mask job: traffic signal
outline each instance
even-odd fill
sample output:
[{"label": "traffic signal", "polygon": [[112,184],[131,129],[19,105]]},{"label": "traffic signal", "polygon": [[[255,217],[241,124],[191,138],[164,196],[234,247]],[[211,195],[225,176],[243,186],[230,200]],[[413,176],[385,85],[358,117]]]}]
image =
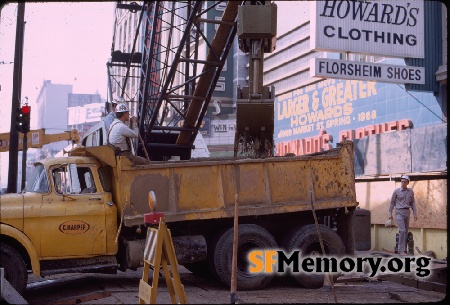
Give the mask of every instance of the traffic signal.
[{"label": "traffic signal", "polygon": [[18,132],[22,132],[23,120],[23,116],[22,109],[23,108],[19,107],[17,108],[16,109],[16,126],[15,124],[16,129]]},{"label": "traffic signal", "polygon": [[27,105],[23,105],[21,109],[22,113],[22,133],[26,133],[30,131],[30,117],[31,107]]},{"label": "traffic signal", "polygon": [[30,117],[31,107],[27,105],[23,105],[25,106],[19,107],[16,110],[16,130],[23,133],[26,133],[30,131]]}]

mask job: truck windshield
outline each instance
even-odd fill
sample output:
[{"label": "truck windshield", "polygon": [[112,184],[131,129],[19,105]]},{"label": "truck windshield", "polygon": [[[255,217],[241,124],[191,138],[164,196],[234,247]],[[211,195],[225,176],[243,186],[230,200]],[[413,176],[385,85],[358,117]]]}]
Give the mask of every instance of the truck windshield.
[{"label": "truck windshield", "polygon": [[29,192],[48,193],[49,189],[48,179],[47,174],[45,168],[42,164],[38,164],[34,169],[31,175],[26,184],[26,186],[23,191],[25,192]]}]

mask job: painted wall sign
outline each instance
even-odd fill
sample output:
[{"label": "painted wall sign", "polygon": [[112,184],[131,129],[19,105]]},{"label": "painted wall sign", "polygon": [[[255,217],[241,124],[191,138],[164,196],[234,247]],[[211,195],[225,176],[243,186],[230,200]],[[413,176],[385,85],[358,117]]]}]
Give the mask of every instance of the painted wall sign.
[{"label": "painted wall sign", "polygon": [[90,225],[87,223],[83,221],[79,220],[70,220],[72,221],[67,221],[61,224],[60,223],[59,229],[62,233],[67,234],[73,235],[76,234],[82,234],[86,232],[90,229]]},{"label": "painted wall sign", "polygon": [[349,79],[394,83],[409,84],[425,84],[425,67],[420,67],[405,66],[382,64],[378,64],[366,62],[358,62],[329,59],[319,58],[312,58],[310,61],[310,76],[315,77]]},{"label": "painted wall sign", "polygon": [[[215,88],[213,94],[212,100],[223,97],[229,97],[233,96],[233,53],[234,52],[230,51],[221,72]],[[218,5],[214,6],[214,9],[209,10],[207,14],[208,19],[214,19],[220,21],[225,10],[226,6],[226,1]],[[211,42],[220,24],[211,24],[213,23],[205,25],[207,29],[206,32],[208,40]],[[213,5],[216,2],[212,1],[207,1],[208,7]]]},{"label": "painted wall sign", "polygon": [[[324,151],[333,148],[332,142],[333,140],[333,135],[327,134],[326,130],[320,130],[317,136],[303,138],[282,142],[276,144],[277,155],[282,156],[288,153],[293,153],[296,155],[301,155]],[[338,139],[336,142],[340,142],[344,140],[351,140],[360,139],[366,136],[392,131],[400,130],[404,130],[412,127],[412,122],[409,120],[401,120],[399,121],[395,121],[382,124],[370,125],[360,127],[355,130],[350,129],[340,131]]]},{"label": "painted wall sign", "polygon": [[281,95],[275,98],[274,137],[277,155],[282,155],[287,152],[302,154],[317,152],[331,148],[344,139],[358,139],[369,135],[398,130],[428,126],[441,123],[442,108],[436,96],[429,92],[406,92],[403,85],[368,81],[327,79]]},{"label": "painted wall sign", "polygon": [[236,118],[222,118],[216,117],[218,118],[211,118],[210,127],[210,135],[204,138],[206,145],[229,145],[234,144],[234,140],[236,131]]},{"label": "painted wall sign", "polygon": [[422,0],[391,0],[369,1],[327,0],[325,1],[311,1],[311,49],[316,50],[361,53],[397,57],[424,58],[424,4]]}]

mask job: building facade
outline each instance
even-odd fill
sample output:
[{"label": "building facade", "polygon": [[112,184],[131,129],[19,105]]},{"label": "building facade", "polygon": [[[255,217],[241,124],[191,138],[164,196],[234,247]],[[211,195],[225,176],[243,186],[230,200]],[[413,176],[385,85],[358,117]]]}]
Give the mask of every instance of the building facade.
[{"label": "building facade", "polygon": [[100,94],[76,94],[70,93],[68,96],[68,109],[67,126],[68,130],[73,129],[77,129],[81,138],[83,134],[101,120],[105,112],[105,100],[101,98]]},{"label": "building facade", "polygon": [[[140,73],[140,62],[142,54],[142,50],[143,36],[135,37],[136,32],[140,32],[139,28],[143,26],[139,24],[139,13],[133,10],[116,8],[115,13],[115,20],[113,38],[112,44],[113,52],[108,64],[109,90],[109,95],[108,100],[110,101],[118,97],[123,97],[130,107],[130,114],[135,116],[137,115],[139,83]],[[133,50],[136,54],[136,60],[131,65],[127,80],[121,76],[127,75],[127,59],[123,55],[132,53]],[[137,2],[127,1],[121,1],[123,4],[128,5]],[[106,109],[108,112],[112,109]]]},{"label": "building facade", "polygon": [[[73,85],[61,84],[55,84],[50,81],[52,80],[44,80],[36,101],[37,109],[37,129],[45,129],[46,134],[52,134],[61,133],[67,130],[67,115],[60,115],[67,113],[68,105],[68,96],[73,92]],[[51,156],[64,148],[67,144],[65,141],[58,142],[46,145],[44,149],[49,151]],[[48,155],[42,153],[42,157],[46,157]]]},{"label": "building facade", "polygon": [[[357,198],[360,207],[370,211],[372,228],[371,248],[379,251],[383,248],[394,249],[396,230],[385,228],[391,196],[394,189],[400,187],[399,178],[403,173],[411,176],[410,188],[414,189],[419,219],[410,223],[410,229],[414,236],[415,245],[423,252],[432,250],[439,259],[447,256],[447,111],[446,70],[447,62],[446,21],[440,19],[446,9],[442,3],[425,10],[425,26],[426,34],[425,59],[416,61],[359,54],[318,52],[311,49],[311,24],[309,20],[278,38],[276,51],[265,58],[265,85],[274,85],[276,89],[275,110],[275,142],[277,156],[292,153],[299,155],[322,151],[335,147],[343,140],[353,140],[355,149],[355,167]],[[428,86],[408,85],[370,81],[331,78],[325,79],[310,76],[310,62],[311,58],[324,58],[350,60],[358,62],[381,63],[405,67],[409,64],[424,67],[428,74]],[[438,58],[438,63],[429,58]]]},{"label": "building facade", "polygon": [[[45,129],[45,134],[53,134],[62,133],[68,130],[75,129],[79,130],[80,136],[91,127],[101,120],[104,112],[105,102],[98,93],[94,94],[76,94],[72,93],[73,85],[61,84],[55,84],[48,80],[44,80],[42,87],[36,101],[38,122],[37,129]],[[67,141],[61,141],[46,145],[36,153],[35,157],[37,160],[54,156],[68,145]]]}]

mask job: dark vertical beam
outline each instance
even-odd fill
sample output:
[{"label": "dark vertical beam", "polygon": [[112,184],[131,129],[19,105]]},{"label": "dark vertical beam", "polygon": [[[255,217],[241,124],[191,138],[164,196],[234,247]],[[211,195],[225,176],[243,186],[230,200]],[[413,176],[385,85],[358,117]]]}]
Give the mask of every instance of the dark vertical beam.
[{"label": "dark vertical beam", "polygon": [[21,189],[23,189],[25,188],[26,178],[26,172],[27,164],[26,166],[27,152],[27,133],[25,132],[23,136],[22,155],[22,170],[21,185]]},{"label": "dark vertical beam", "polygon": [[8,182],[7,191],[9,193],[17,193],[18,164],[18,147],[19,137],[18,132],[16,129],[16,110],[21,104],[22,73],[23,46],[24,44],[24,30],[25,24],[24,20],[25,2],[19,2],[18,7],[16,31],[15,52],[14,62],[13,81],[12,106],[11,116],[10,139],[9,162]]},{"label": "dark vertical beam", "polygon": [[353,229],[353,220],[355,209],[353,206],[348,208],[340,209],[337,214],[337,234],[341,237],[345,247],[347,255],[352,256],[355,254],[355,241]]},{"label": "dark vertical beam", "polygon": [[424,32],[425,58],[405,58],[406,66],[425,67],[425,84],[405,84],[405,89],[408,91],[430,91],[436,96],[439,92],[440,87],[435,74],[442,62],[442,1],[424,1]]}]

